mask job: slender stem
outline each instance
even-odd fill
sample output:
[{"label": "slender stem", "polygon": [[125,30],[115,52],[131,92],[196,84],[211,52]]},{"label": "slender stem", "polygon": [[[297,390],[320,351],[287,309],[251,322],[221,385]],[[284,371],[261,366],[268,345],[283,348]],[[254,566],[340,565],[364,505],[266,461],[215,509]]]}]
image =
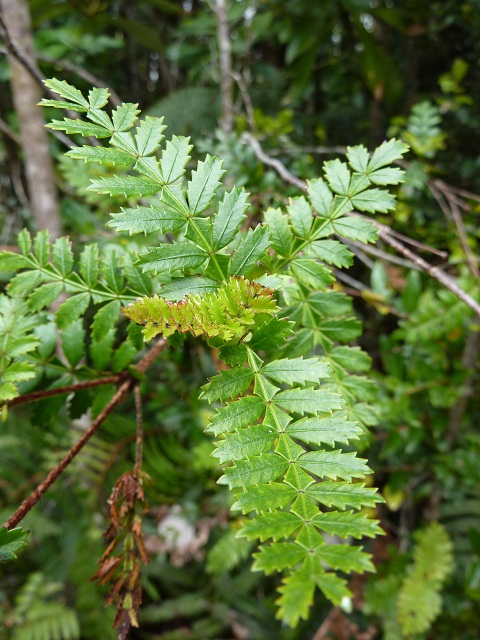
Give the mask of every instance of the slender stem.
[{"label": "slender stem", "polygon": [[135,387],[134,391],[136,414],[136,452],[135,463],[133,471],[136,475],[140,472],[142,464],[143,452],[143,421],[142,400],[138,383]]},{"label": "slender stem", "polygon": [[[50,488],[55,481],[65,470],[72,461],[98,429],[105,419],[126,395],[137,383],[135,377],[130,377],[124,381],[110,401],[77,442],[73,446],[60,462],[47,476],[44,480],[30,495],[7,521],[4,526],[9,530],[15,527],[27,514]],[[134,368],[140,373],[145,373],[168,343],[162,337],[139,362]]]},{"label": "slender stem", "polygon": [[93,435],[105,419],[111,412],[130,389],[133,383],[133,380],[126,380],[119,388],[114,396],[82,436],[69,451],[61,461],[47,476],[44,480],[30,495],[20,506],[4,525],[9,530],[15,527],[26,515],[48,490],[56,480],[63,472]]},{"label": "slender stem", "polygon": [[119,374],[99,379],[86,381],[62,387],[34,392],[17,397],[7,403],[9,407],[28,403],[63,394],[72,393],[85,389],[110,384],[117,384],[127,377],[127,372],[123,372]]}]

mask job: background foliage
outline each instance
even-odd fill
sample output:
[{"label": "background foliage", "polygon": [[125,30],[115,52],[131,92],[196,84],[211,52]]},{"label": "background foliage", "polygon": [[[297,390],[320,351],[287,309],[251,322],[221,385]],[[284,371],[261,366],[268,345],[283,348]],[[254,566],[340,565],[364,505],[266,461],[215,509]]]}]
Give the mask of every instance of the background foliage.
[{"label": "background foliage", "polygon": [[[412,247],[421,257],[448,274],[478,300],[478,151],[480,134],[474,99],[479,87],[478,49],[480,20],[476,1],[422,3],[389,1],[241,1],[229,3],[228,21],[232,50],[233,127],[225,126],[219,88],[226,81],[219,65],[218,17],[209,2],[73,0],[29,1],[38,64],[43,75],[61,77],[85,90],[92,85],[92,75],[123,100],[140,103],[145,113],[164,116],[171,134],[192,136],[199,159],[207,153],[221,157],[231,182],[253,193],[248,223],[257,223],[268,206],[273,213],[300,192],[257,158],[246,131],[260,141],[266,152],[304,180],[319,177],[323,161],[342,155],[344,145],[364,144],[370,150],[392,135],[411,146],[405,165],[406,181],[398,190],[398,207],[380,216],[382,223],[420,243]],[[387,504],[376,508],[386,535],[371,546],[378,574],[351,580],[352,599],[335,608],[319,596],[309,619],[296,630],[284,629],[274,617],[276,579],[250,571],[252,546],[229,525],[228,498],[218,485],[217,460],[210,457],[212,438],[203,432],[212,410],[198,398],[198,389],[217,368],[216,354],[192,339],[159,358],[144,402],[145,430],[144,470],[153,478],[146,495],[151,509],[144,528],[152,558],[143,575],[144,599],[140,630],[131,638],[321,638],[330,633],[337,638],[477,638],[480,573],[478,439],[478,359],[480,335],[478,318],[454,295],[381,240],[372,248],[354,248],[354,265],[336,264],[337,287],[353,299],[355,316],[363,322],[363,336],[347,338],[367,352],[372,360],[374,386],[365,387],[349,374],[344,381],[375,406],[377,416],[363,416],[373,429],[360,443]],[[109,417],[80,457],[21,525],[32,531],[18,560],[2,566],[0,588],[2,633],[8,638],[113,638],[111,612],[98,605],[105,592],[89,580],[104,549],[105,504],[116,478],[131,467],[135,446],[133,403]],[[85,429],[81,416],[86,402],[93,402],[93,416],[101,410],[114,389],[103,387],[72,398],[67,408],[58,397],[36,404],[33,411],[12,407],[0,430],[0,504],[3,522]],[[145,251],[147,241],[141,236],[115,241],[105,226],[109,212],[133,207],[127,194],[106,195],[86,190],[92,180],[111,179],[111,167],[64,159],[65,146],[51,139],[63,226],[84,266],[80,296],[88,294],[93,241],[98,244],[104,286],[128,288],[127,296],[151,295],[151,280],[117,282],[113,246],[128,266],[130,252]],[[11,99],[7,58],[1,56],[1,247],[15,246],[17,231],[36,227],[22,175],[22,151],[15,133],[19,124]],[[71,369],[83,369],[86,377],[103,370],[119,371],[135,357],[138,337],[131,332],[120,347],[94,317],[86,365],[75,345],[83,343],[82,324],[74,322],[64,330],[63,349]],[[26,334],[43,361],[43,384],[64,364],[56,359],[52,325],[18,322],[26,315],[20,300],[15,308],[2,304],[0,322],[16,331],[20,350]],[[54,279],[33,299],[37,313],[59,295]],[[68,272],[67,249],[58,240],[54,254]],[[15,372],[23,393],[29,391],[28,371]],[[167,535],[173,528],[184,536],[182,545]],[[0,272],[5,283],[17,265]],[[36,241],[37,260],[42,260],[42,239]],[[419,623],[412,614],[412,601],[421,614]],[[60,384],[71,381],[66,370]],[[39,285],[32,274],[28,286]]]}]

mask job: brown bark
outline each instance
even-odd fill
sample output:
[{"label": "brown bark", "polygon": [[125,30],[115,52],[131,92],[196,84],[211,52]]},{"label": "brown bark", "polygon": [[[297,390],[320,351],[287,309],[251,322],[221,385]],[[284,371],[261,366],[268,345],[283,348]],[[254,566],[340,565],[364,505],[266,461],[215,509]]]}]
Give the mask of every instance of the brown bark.
[{"label": "brown bark", "polygon": [[[33,214],[39,229],[48,229],[53,239],[61,235],[61,222],[55,185],[53,165],[48,146],[48,138],[41,110],[36,105],[42,97],[40,89],[29,71],[13,55],[8,54],[11,73],[11,83],[14,105],[20,124],[20,133],[24,156],[24,162],[27,185]],[[29,57],[34,66],[33,43],[27,0],[0,0],[2,18],[10,40]]]}]

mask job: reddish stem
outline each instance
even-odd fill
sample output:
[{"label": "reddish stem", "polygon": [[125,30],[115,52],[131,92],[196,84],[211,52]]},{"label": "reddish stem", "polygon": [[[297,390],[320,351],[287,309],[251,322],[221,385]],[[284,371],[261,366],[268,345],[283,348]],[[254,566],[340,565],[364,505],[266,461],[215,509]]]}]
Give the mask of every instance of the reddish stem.
[{"label": "reddish stem", "polygon": [[[106,418],[116,406],[138,381],[130,376],[118,389],[114,396],[77,442],[60,462],[47,476],[44,480],[30,495],[20,506],[4,525],[9,530],[14,528],[26,515],[48,490],[59,476],[63,473],[68,466],[85,445]],[[134,368],[140,373],[145,373],[166,346],[166,340],[161,338],[154,346],[140,361]]]},{"label": "reddish stem", "polygon": [[108,384],[117,384],[123,380],[128,376],[128,372],[122,372],[122,373],[99,379],[86,381],[53,389],[38,391],[19,396],[6,403],[9,407],[17,405],[24,404],[44,399],[50,397],[62,394],[73,393],[85,389]]}]

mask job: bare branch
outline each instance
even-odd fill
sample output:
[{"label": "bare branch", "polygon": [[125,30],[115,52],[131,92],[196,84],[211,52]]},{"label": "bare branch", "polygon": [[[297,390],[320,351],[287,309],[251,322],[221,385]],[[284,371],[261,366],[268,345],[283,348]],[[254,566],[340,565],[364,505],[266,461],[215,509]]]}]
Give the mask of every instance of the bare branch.
[{"label": "bare branch", "polygon": [[127,371],[116,375],[98,379],[86,381],[53,389],[43,390],[34,392],[17,397],[6,403],[9,407],[37,401],[63,394],[74,393],[81,390],[109,384],[117,384],[127,377]]},{"label": "bare branch", "polygon": [[[4,525],[9,530],[15,527],[35,505],[49,489],[56,480],[65,470],[72,461],[98,429],[105,419],[133,387],[137,385],[138,381],[133,377],[129,377],[118,389],[114,396],[82,436],[69,451],[56,467],[50,472],[44,480],[30,495],[20,506]],[[140,373],[145,373],[148,368],[152,365],[156,358],[165,347],[167,343],[165,339],[161,338],[145,356],[140,361],[134,368]]]}]

